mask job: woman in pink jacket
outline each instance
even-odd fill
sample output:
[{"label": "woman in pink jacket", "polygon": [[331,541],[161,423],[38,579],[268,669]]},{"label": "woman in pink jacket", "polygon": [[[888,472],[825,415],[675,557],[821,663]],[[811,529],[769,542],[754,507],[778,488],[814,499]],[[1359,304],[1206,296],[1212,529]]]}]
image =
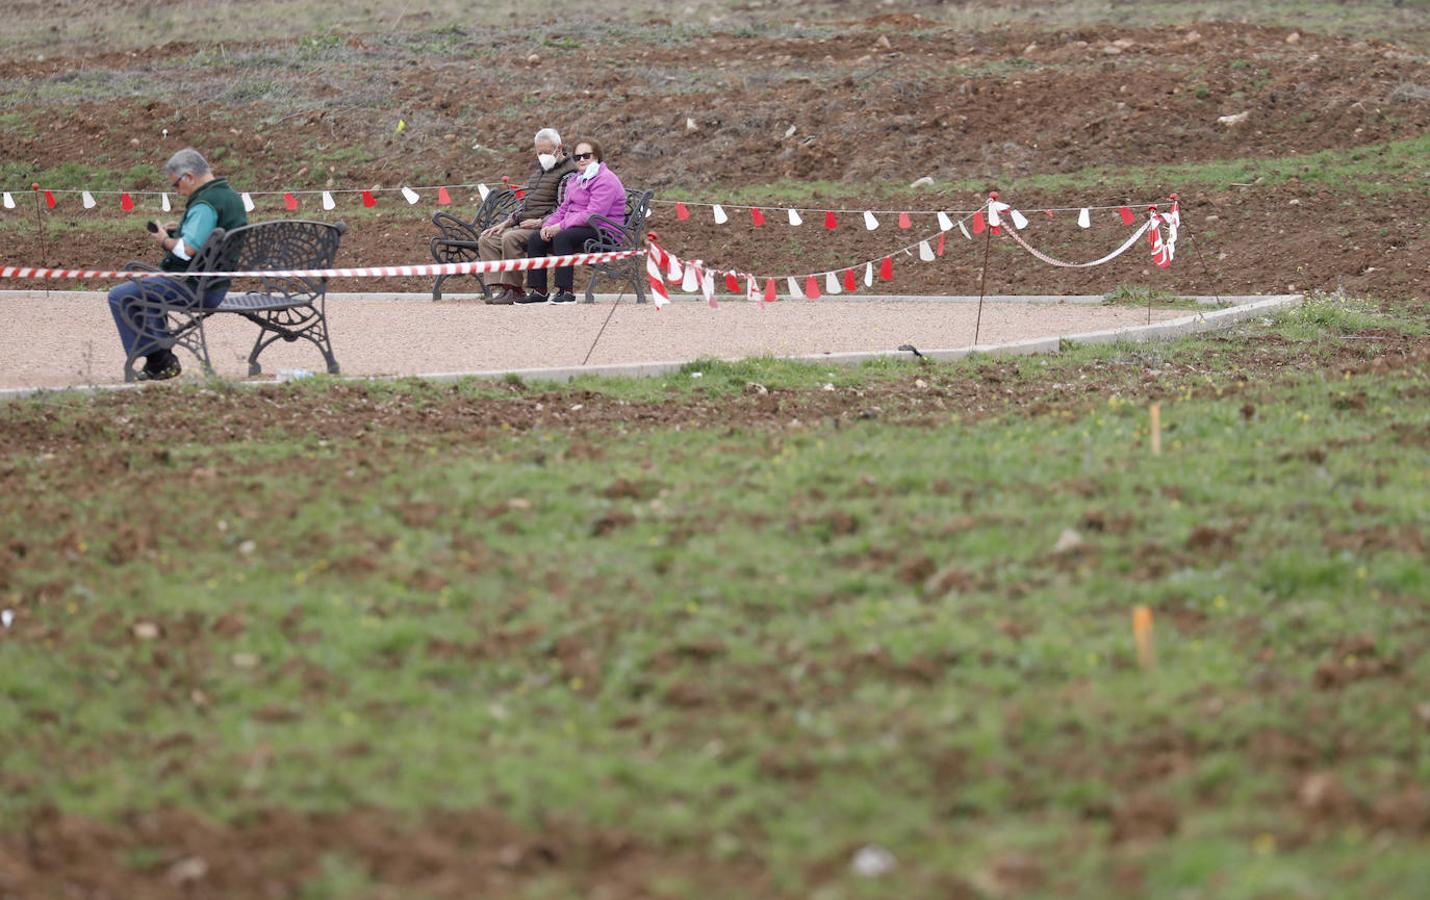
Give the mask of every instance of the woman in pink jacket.
[{"label": "woman in pink jacket", "polygon": [[[530,236],[527,247],[528,257],[558,256],[584,252],[586,242],[599,234],[589,220],[595,214],[618,224],[624,224],[625,190],[621,181],[605,164],[601,146],[593,140],[580,140],[574,146],[572,157],[577,166],[578,174],[557,209],[545,219],[539,232]],[[530,291],[517,303],[575,303],[573,267],[567,266],[555,269],[556,294],[547,298],[547,269],[535,269],[528,272],[527,278]]]}]

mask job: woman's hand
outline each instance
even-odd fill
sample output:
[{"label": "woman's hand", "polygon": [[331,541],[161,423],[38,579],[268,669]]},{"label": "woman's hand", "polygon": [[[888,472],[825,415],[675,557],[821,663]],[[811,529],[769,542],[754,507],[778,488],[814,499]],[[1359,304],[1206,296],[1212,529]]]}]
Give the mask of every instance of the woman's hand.
[{"label": "woman's hand", "polygon": [[561,227],[554,225],[547,225],[542,228],[540,233],[543,240],[550,241],[561,231]]}]

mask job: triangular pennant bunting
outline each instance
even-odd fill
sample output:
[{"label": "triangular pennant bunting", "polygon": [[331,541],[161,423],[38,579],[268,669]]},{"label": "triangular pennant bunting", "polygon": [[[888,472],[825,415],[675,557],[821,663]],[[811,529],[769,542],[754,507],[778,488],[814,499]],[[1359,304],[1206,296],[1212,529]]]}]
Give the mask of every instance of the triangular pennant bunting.
[{"label": "triangular pennant bunting", "polygon": [[834,230],[837,226],[837,220],[834,211],[826,211],[824,219],[824,227],[829,230]]},{"label": "triangular pennant bunting", "polygon": [[163,212],[171,212],[171,206],[168,194],[164,192],[161,196],[161,208]]},{"label": "triangular pennant bunting", "polygon": [[1135,222],[1135,217],[1131,210],[1128,206],[1124,205],[1118,209],[1118,212],[1124,225],[1131,225]]},{"label": "triangular pennant bunting", "polygon": [[1078,227],[1085,229],[1090,228],[1091,224],[1090,215],[1090,210],[1084,207],[1080,212],[1077,221]]},{"label": "triangular pennant bunting", "polygon": [[420,201],[420,195],[408,186],[403,186],[401,192],[404,198],[411,206]]},{"label": "triangular pennant bunting", "polygon": [[874,280],[874,273],[872,261],[867,263],[863,280],[866,287],[872,287]]},{"label": "triangular pennant bunting", "polygon": [[787,282],[788,293],[791,299],[806,299],[795,277],[789,275]]},{"label": "triangular pennant bunting", "polygon": [[768,278],[763,291],[763,299],[768,302],[774,302],[777,298],[774,277]]},{"label": "triangular pennant bunting", "polygon": [[893,274],[892,258],[886,255],[881,262],[879,272],[880,280],[892,280]]},{"label": "triangular pennant bunting", "polygon": [[1029,223],[1027,218],[1017,209],[1010,210],[1010,214],[1014,227],[1019,230],[1025,229]]},{"label": "triangular pennant bunting", "polygon": [[248,192],[244,192],[241,197],[245,211],[250,212],[254,211],[255,205],[253,200]]},{"label": "triangular pennant bunting", "polygon": [[701,287],[702,293],[710,308],[719,308],[715,296],[715,286],[714,273],[706,271],[701,280]]},{"label": "triangular pennant bunting", "polygon": [[712,206],[712,211],[715,224],[722,225],[728,222],[728,216],[723,207],[719,203]]},{"label": "triangular pennant bunting", "polygon": [[687,221],[690,217],[689,210],[683,202],[677,202],[675,206],[676,217],[678,221]]},{"label": "triangular pennant bunting", "polygon": [[326,190],[322,192],[322,208],[327,211],[335,210],[335,201],[331,193]]},{"label": "triangular pennant bunting", "polygon": [[362,193],[362,203],[365,208],[374,208],[376,204],[376,198],[371,190],[364,190]]},{"label": "triangular pennant bunting", "polygon": [[826,273],[825,284],[825,293],[832,295],[840,294],[842,289],[836,273],[832,272]]},{"label": "triangular pennant bunting", "polygon": [[853,268],[844,270],[843,284],[846,291],[851,292],[855,292],[857,288],[856,278]]},{"label": "triangular pennant bunting", "polygon": [[12,195],[8,192],[4,192],[3,196],[0,200],[3,204],[3,207],[7,209],[15,209],[15,203]]},{"label": "triangular pennant bunting", "polygon": [[990,202],[988,205],[987,220],[987,224],[991,227],[997,228],[1001,225],[1000,206],[1003,205],[996,202]]},{"label": "triangular pennant bunting", "polygon": [[57,204],[56,200],[53,194],[50,190],[46,190],[44,193],[45,202],[47,207],[51,209],[55,208]]},{"label": "triangular pennant bunting", "polygon": [[938,236],[936,249],[935,251],[937,256],[941,257],[945,251],[945,234],[941,232]]},{"label": "triangular pennant bunting", "polygon": [[478,193],[482,203],[486,200],[491,191],[485,183],[478,183]]},{"label": "triangular pennant bunting", "polygon": [[975,235],[980,235],[986,230],[987,224],[983,213],[981,210],[974,213],[972,220],[973,223],[972,230]]},{"label": "triangular pennant bunting", "polygon": [[120,200],[121,209],[126,212],[130,212],[134,209],[135,205],[131,195],[127,192],[122,192]]},{"label": "triangular pennant bunting", "polygon": [[871,211],[864,211],[864,222],[866,229],[871,231],[875,230],[879,227],[879,223],[877,219]]},{"label": "triangular pennant bunting", "polygon": [[726,291],[732,295],[738,293],[739,287],[737,278],[733,272],[727,272],[725,278]]},{"label": "triangular pennant bunting", "polygon": [[295,195],[290,192],[284,194],[284,205],[286,210],[290,211],[294,211],[298,209],[298,201]]},{"label": "triangular pennant bunting", "polygon": [[910,228],[914,227],[913,220],[909,219],[909,214],[905,212],[901,212],[899,215],[899,228]]},{"label": "triangular pennant bunting", "polygon": [[803,222],[796,209],[790,208],[788,211],[788,221],[790,226],[801,226]]},{"label": "triangular pennant bunting", "polygon": [[689,293],[692,293],[700,289],[700,282],[695,264],[687,264],[685,267],[684,275],[681,281],[681,289]]},{"label": "triangular pennant bunting", "polygon": [[758,208],[752,207],[750,211],[751,213],[752,223],[754,227],[762,227],[765,223],[765,218],[763,212]]},{"label": "triangular pennant bunting", "polygon": [[954,227],[951,218],[943,211],[939,211],[937,217],[940,230],[945,232],[950,230]]},{"label": "triangular pennant bunting", "polygon": [[[450,205],[452,201],[448,189],[444,186],[439,186],[437,201],[439,205]],[[328,208],[326,204],[324,208]]]},{"label": "triangular pennant bunting", "polygon": [[959,229],[964,237],[971,240],[972,238],[967,227],[961,219],[957,224]]},{"label": "triangular pennant bunting", "polygon": [[82,204],[85,209],[90,209],[97,205],[95,199],[90,191],[84,190],[82,193]]},{"label": "triangular pennant bunting", "polygon": [[819,287],[817,278],[812,275],[807,277],[804,287],[804,292],[809,300],[816,300],[820,298],[821,294]]},{"label": "triangular pennant bunting", "polygon": [[936,258],[933,250],[926,239],[920,242],[919,247],[919,254],[921,261],[930,262]]}]

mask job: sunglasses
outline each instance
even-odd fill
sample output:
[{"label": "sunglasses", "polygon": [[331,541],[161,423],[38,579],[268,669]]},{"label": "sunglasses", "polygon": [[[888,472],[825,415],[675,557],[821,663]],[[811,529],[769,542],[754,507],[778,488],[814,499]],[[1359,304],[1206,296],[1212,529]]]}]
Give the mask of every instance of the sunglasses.
[{"label": "sunglasses", "polygon": [[184,173],[179,176],[171,182],[172,189],[177,191],[180,183],[188,176],[188,173]]},{"label": "sunglasses", "polygon": [[590,159],[594,157],[594,152],[588,152],[586,153],[577,153],[573,154],[573,159],[576,160]]}]

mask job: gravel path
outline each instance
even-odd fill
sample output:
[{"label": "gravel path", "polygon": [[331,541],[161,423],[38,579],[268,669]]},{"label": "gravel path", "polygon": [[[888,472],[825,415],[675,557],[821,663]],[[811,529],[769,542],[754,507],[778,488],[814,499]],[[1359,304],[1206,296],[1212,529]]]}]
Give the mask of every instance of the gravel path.
[{"label": "gravel path", "polygon": [[[959,348],[972,343],[977,306],[972,303],[917,300],[824,300],[814,302],[785,300],[761,306],[741,300],[725,302],[716,310],[698,302],[679,301],[661,311],[624,302],[616,310],[590,357],[590,364],[682,361],[704,356],[737,357],[890,350],[909,342],[922,349]],[[560,306],[493,307],[472,301],[446,300],[438,304],[412,294],[374,299],[334,294],[327,305],[335,352],[346,375],[414,374],[581,365],[612,307],[608,304]],[[62,387],[122,382],[123,354],[102,292],[51,292],[47,299],[43,291],[0,294],[0,311],[8,325],[0,333],[0,388]],[[986,344],[1093,331],[1147,322],[1146,309],[1079,304],[990,302],[984,306],[979,343]],[[238,316],[222,315],[209,319],[208,340],[215,367],[224,376],[242,377],[256,328]],[[289,367],[323,371],[322,358],[309,343],[278,343],[263,355],[265,374]],[[1153,311],[1153,321],[1184,315],[1185,311]],[[192,359],[184,355],[185,377],[199,369]]]}]

